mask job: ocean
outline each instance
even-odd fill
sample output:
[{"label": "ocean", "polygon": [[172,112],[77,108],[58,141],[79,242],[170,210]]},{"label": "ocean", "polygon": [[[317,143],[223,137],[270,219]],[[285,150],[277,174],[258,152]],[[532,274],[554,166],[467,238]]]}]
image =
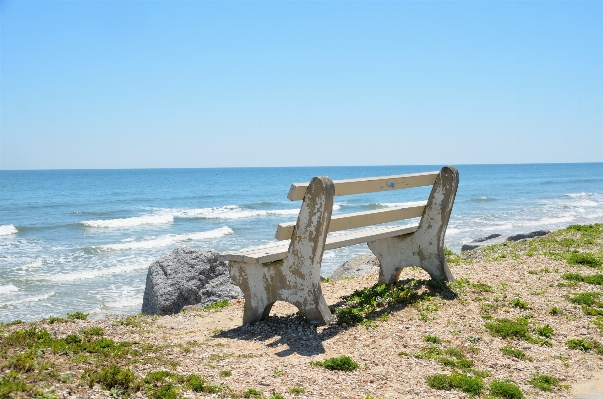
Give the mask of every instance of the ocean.
[{"label": "ocean", "polygon": [[[0,322],[8,322],[17,319],[28,321],[80,311],[99,317],[105,314],[135,314],[140,312],[148,265],[183,244],[195,248],[213,248],[220,252],[271,243],[278,223],[296,219],[300,204],[286,199],[290,183],[309,181],[313,176],[327,175],[334,179],[401,174],[437,170],[443,165],[427,166],[324,167],[98,170],[0,171]],[[459,165],[460,183],[446,236],[446,246],[457,253],[466,242],[494,233],[509,235],[543,229],[553,230],[576,224],[603,222],[603,163],[575,164]],[[336,197],[334,215],[390,207],[401,203],[426,200],[430,188],[417,188],[383,193]],[[328,276],[337,266],[358,253],[370,252],[365,244],[325,252],[321,273]]]}]

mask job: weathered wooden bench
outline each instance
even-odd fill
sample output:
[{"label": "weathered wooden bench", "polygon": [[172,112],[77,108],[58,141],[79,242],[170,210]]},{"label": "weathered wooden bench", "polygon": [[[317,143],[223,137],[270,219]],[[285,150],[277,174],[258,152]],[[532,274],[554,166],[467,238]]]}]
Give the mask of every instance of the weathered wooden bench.
[{"label": "weathered wooden bench", "polygon": [[[332,316],[322,294],[320,272],[323,251],[357,244],[366,243],[379,260],[380,266],[379,283],[392,284],[397,280],[402,269],[409,266],[419,266],[433,278],[454,281],[445,259],[444,248],[444,236],[458,186],[459,176],[455,167],[447,166],[438,171],[413,174],[333,181],[327,176],[314,177],[310,183],[293,183],[287,196],[291,200],[303,200],[296,223],[283,223],[278,225],[275,238],[284,242],[272,246],[251,248],[221,255],[221,260],[229,262],[230,275],[243,292],[245,301],[243,320],[244,324],[261,320],[269,315],[272,305],[277,301],[285,301],[295,305],[308,320],[325,324],[331,320]],[[433,185],[427,201],[371,211],[340,215],[331,218],[334,196],[338,196],[394,190]],[[332,235],[327,233],[370,226],[421,216],[420,224],[411,226],[378,226]]]}]

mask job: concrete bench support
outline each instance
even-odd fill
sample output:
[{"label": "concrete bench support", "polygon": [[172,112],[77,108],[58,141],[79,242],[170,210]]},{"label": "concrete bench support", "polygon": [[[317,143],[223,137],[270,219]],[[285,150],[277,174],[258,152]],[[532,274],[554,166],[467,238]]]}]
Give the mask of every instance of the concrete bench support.
[{"label": "concrete bench support", "polygon": [[393,284],[397,280],[402,269],[411,266],[417,266],[423,269],[434,279],[440,279],[452,282],[454,278],[447,265],[444,252],[444,239],[445,233],[457,190],[459,179],[458,171],[453,167],[449,166],[442,168],[433,186],[418,228],[414,233],[368,242],[368,246],[380,262],[380,270],[379,283]]},{"label": "concrete bench support", "polygon": [[245,324],[262,320],[268,316],[275,301],[286,301],[296,306],[307,319],[324,324],[328,323],[332,317],[322,293],[320,278],[320,268],[333,207],[334,185],[329,177],[322,176],[313,178],[307,189],[287,253],[284,259],[268,263],[250,263],[239,261],[229,261],[229,269],[232,278],[244,293],[245,300],[243,322]]}]

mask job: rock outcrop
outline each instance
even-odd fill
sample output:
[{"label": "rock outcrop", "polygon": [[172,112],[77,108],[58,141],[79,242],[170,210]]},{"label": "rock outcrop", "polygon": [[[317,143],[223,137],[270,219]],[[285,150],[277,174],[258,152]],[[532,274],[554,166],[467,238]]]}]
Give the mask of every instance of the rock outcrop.
[{"label": "rock outcrop", "polygon": [[379,264],[377,258],[372,254],[361,254],[345,262],[334,270],[331,276],[331,280],[340,280],[347,277],[360,277],[372,273],[379,272]]},{"label": "rock outcrop", "polygon": [[218,261],[218,252],[211,249],[194,249],[184,246],[174,250],[171,254],[157,260],[150,265],[148,270],[142,308],[142,313],[163,315],[176,313],[180,311],[186,306],[193,305],[203,306],[225,299],[229,300],[242,297],[242,292],[231,280],[226,262]]},{"label": "rock outcrop", "polygon": [[510,236],[505,238],[500,234],[492,234],[486,237],[479,238],[474,240],[469,243],[462,246],[461,251],[467,251],[479,248],[490,245],[499,244],[505,241],[522,241],[545,235],[551,231],[543,230],[539,230],[533,232],[522,234],[518,234]]}]

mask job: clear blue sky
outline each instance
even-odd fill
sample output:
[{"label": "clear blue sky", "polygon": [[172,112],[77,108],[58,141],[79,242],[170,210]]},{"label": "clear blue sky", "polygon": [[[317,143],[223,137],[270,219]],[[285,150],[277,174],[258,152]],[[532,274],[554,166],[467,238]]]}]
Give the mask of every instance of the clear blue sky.
[{"label": "clear blue sky", "polygon": [[0,169],[343,165],[592,162],[603,162],[603,1],[487,1],[387,2],[337,1],[313,2],[215,1],[0,1],[1,25]]}]

